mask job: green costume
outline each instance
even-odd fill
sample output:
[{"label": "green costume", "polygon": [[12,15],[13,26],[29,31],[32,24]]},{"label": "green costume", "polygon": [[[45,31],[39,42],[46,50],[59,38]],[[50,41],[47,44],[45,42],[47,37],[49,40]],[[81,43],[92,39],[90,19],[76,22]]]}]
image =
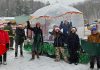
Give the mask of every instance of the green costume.
[{"label": "green costume", "polygon": [[84,40],[81,40],[81,43],[82,47],[86,53],[87,52],[89,55],[94,56],[100,56],[100,43],[91,43]]},{"label": "green costume", "polygon": [[3,28],[5,29],[4,30],[8,32],[10,40],[10,48],[13,48],[13,39],[14,35],[13,34],[13,30],[10,24],[9,24]]}]

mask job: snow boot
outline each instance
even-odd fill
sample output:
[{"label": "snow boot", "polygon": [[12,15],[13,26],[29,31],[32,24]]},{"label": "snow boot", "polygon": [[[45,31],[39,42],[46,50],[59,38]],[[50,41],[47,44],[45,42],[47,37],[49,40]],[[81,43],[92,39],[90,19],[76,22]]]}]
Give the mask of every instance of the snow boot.
[{"label": "snow boot", "polygon": [[59,62],[61,60],[59,59],[55,59],[55,62]]},{"label": "snow boot", "polygon": [[22,58],[23,56],[23,52],[21,50],[20,55]]},{"label": "snow boot", "polygon": [[78,65],[78,63],[73,63],[76,65]]},{"label": "snow boot", "polygon": [[2,64],[1,60],[0,62],[0,66]]},{"label": "snow boot", "polygon": [[97,68],[97,70],[100,70],[100,68]]},{"label": "snow boot", "polygon": [[32,52],[32,56],[31,60],[34,60],[35,58],[35,52]]},{"label": "snow boot", "polygon": [[39,55],[38,51],[36,54],[38,59],[40,58]]},{"label": "snow boot", "polygon": [[15,59],[17,56],[17,52],[15,52]]},{"label": "snow boot", "polygon": [[7,62],[5,61],[2,63],[5,65],[7,65]]}]

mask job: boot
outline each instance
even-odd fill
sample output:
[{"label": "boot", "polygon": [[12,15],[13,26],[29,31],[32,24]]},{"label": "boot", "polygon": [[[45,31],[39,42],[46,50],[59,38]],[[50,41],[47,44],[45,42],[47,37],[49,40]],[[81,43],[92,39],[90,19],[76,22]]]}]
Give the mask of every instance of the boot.
[{"label": "boot", "polygon": [[1,60],[0,62],[0,66],[2,64]]},{"label": "boot", "polygon": [[39,55],[39,54],[40,53],[36,52],[38,60],[40,58]]},{"label": "boot", "polygon": [[17,58],[17,52],[15,52],[15,58]]},{"label": "boot", "polygon": [[97,70],[100,70],[100,68],[97,68]]},{"label": "boot", "polygon": [[34,60],[35,58],[35,52],[32,52],[32,56],[31,60]]},{"label": "boot", "polygon": [[20,55],[22,58],[23,56],[23,52],[21,50]]},{"label": "boot", "polygon": [[7,65],[7,62],[5,61],[4,60],[3,65]]},{"label": "boot", "polygon": [[57,62],[61,61],[58,59],[53,60],[56,62]]}]

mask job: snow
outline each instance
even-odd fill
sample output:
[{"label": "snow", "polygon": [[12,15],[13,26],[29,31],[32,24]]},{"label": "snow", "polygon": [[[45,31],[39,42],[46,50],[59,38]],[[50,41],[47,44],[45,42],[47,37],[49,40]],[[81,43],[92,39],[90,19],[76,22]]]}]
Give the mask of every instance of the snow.
[{"label": "snow", "polygon": [[81,12],[75,8],[71,6],[64,5],[59,3],[56,4],[52,5],[49,5],[45,7],[39,9],[34,13],[30,15],[33,16],[38,17],[43,16],[47,16],[54,17],[59,16],[66,13],[67,12],[76,12],[83,13]]},{"label": "snow", "polygon": [[15,59],[14,55],[14,51],[9,51],[8,54],[7,65],[0,65],[0,70],[88,70],[89,66],[87,63],[87,65],[81,64],[77,65],[71,64],[69,64],[61,60],[60,62],[54,62],[54,59],[44,56],[40,56],[40,59],[36,59],[32,61],[30,61],[31,55],[30,53],[24,51],[24,57],[17,56],[19,57],[16,59]]}]

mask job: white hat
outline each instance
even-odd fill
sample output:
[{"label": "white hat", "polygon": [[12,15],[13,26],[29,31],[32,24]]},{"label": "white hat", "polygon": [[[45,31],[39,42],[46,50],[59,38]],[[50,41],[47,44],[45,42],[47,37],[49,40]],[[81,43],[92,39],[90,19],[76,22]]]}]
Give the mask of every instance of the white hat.
[{"label": "white hat", "polygon": [[4,27],[4,24],[2,23],[0,23],[0,27]]},{"label": "white hat", "polygon": [[49,29],[48,32],[52,32],[53,30],[54,29]]},{"label": "white hat", "polygon": [[60,28],[58,27],[56,27],[55,30],[60,30]]}]

